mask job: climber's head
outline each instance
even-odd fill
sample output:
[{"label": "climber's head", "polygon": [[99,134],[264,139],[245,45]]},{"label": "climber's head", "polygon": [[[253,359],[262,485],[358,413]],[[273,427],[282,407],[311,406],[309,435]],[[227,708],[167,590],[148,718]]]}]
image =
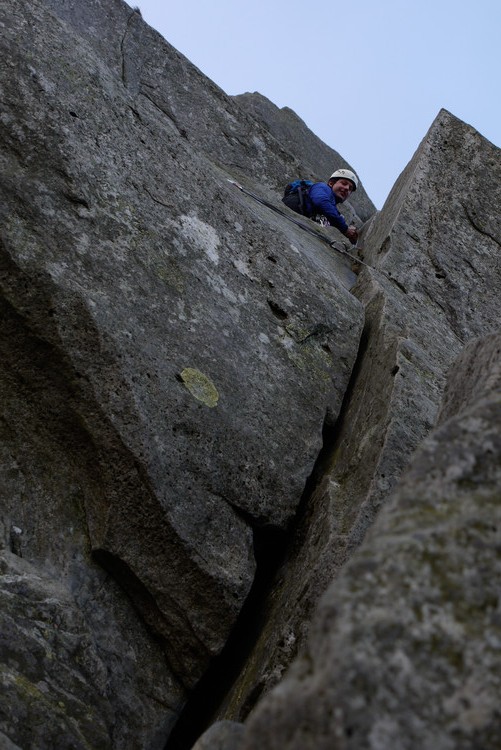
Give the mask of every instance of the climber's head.
[{"label": "climber's head", "polygon": [[340,201],[346,200],[352,192],[356,190],[358,186],[358,177],[350,170],[341,168],[337,170],[330,176],[328,184],[330,185],[333,191]]}]

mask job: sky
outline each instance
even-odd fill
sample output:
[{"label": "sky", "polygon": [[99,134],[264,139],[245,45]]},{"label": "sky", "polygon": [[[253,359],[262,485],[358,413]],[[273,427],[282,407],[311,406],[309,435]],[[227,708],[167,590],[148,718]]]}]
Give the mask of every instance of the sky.
[{"label": "sky", "polygon": [[[342,155],[358,174],[375,206],[380,209],[395,181],[408,162],[442,107],[473,127],[498,147],[501,143],[501,0],[378,0],[359,0],[353,3],[311,2],[304,0],[160,0],[134,0],[130,4],[139,8],[145,21],[229,95],[258,91],[279,107],[290,107],[319,138]],[[326,178],[338,165],[326,163]]]}]

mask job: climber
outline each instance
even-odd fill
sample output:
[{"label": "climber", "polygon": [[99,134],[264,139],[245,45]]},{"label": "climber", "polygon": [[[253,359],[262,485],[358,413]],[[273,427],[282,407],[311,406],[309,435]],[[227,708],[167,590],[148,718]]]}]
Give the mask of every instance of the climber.
[{"label": "climber", "polygon": [[336,227],[339,231],[347,237],[351,244],[355,245],[358,238],[357,228],[353,225],[349,226],[337,208],[337,204],[345,201],[358,186],[358,177],[349,170],[341,168],[336,170],[330,177],[328,183],[320,182],[312,184],[303,195],[303,200],[299,200],[298,190],[284,194],[283,203],[295,211],[315,220],[319,223]]}]

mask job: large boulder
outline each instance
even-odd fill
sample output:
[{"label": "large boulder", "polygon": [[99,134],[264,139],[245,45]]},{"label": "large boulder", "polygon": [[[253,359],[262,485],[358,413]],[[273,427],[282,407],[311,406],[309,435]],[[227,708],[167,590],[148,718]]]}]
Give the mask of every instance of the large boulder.
[{"label": "large boulder", "polygon": [[258,191],[283,180],[296,161],[275,138],[144,23],[138,13],[119,1],[89,3],[13,0],[3,32],[0,294],[3,329],[0,343],[2,532],[4,624],[10,636],[3,641],[1,728],[13,742],[25,745],[35,723],[37,748],[53,747],[53,733],[60,732],[60,747],[162,747],[190,690],[226,641],[252,585],[255,571],[254,536],[263,528],[288,529],[320,449],[324,424],[337,419],[358,349],[364,306],[347,291],[356,279],[345,259],[283,217],[238,191],[227,179],[237,177]]}]

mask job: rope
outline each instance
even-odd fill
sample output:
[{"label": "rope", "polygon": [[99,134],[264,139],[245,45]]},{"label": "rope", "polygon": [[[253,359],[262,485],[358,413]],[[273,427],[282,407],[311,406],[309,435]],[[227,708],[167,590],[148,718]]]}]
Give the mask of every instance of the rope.
[{"label": "rope", "polygon": [[248,190],[234,180],[227,178],[227,181],[234,185],[242,192],[255,200],[293,223],[311,235],[325,243],[330,247],[351,260],[353,262],[363,265],[368,268],[374,269],[363,261],[358,257],[351,254],[344,248],[338,247],[338,241],[332,241],[322,233],[313,229],[294,217],[287,214],[276,206]]}]

